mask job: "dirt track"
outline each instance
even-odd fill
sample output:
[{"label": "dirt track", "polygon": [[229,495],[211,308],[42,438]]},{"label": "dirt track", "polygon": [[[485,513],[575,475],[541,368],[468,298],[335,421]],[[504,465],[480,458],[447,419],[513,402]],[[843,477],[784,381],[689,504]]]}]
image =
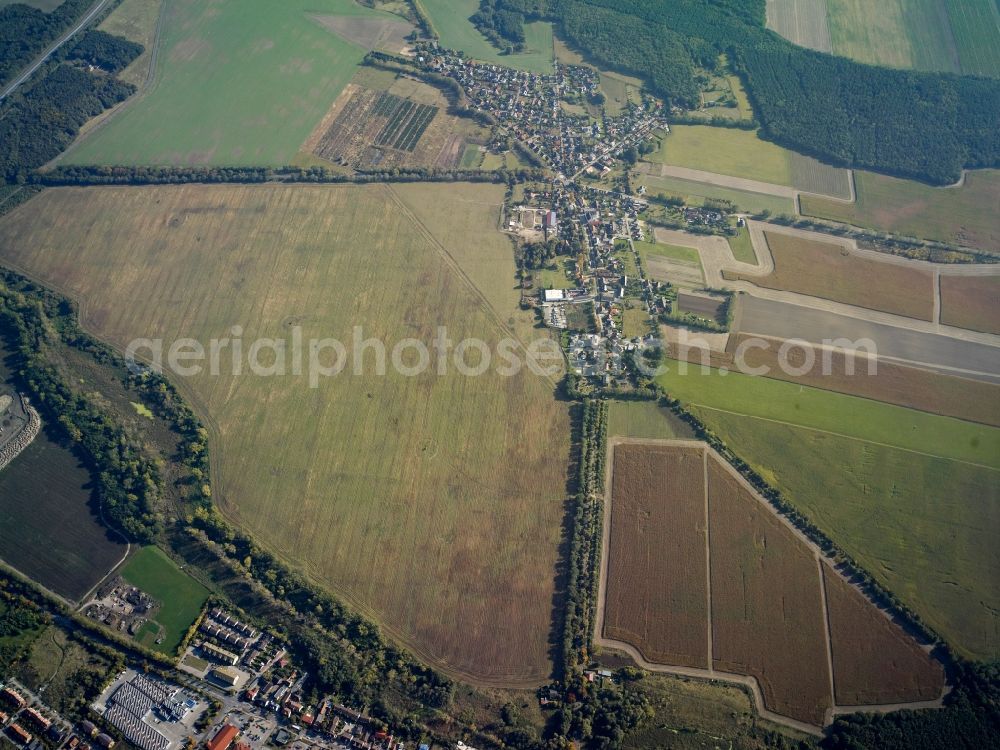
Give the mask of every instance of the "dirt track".
[{"label": "dirt track", "polygon": [[723,279],[723,271],[731,271],[746,276],[766,276],[774,271],[774,262],[765,238],[765,232],[775,232],[840,245],[859,257],[882,263],[929,270],[937,276],[981,276],[1000,275],[1000,265],[947,265],[912,260],[860,248],[853,240],[761,222],[747,221],[758,264],[738,262],[723,237],[696,235],[677,230],[655,229],[658,241],[697,248],[700,254],[707,286],[743,292],[738,318],[740,331],[786,339],[797,338],[818,342],[824,339],[846,338],[853,340],[866,337],[874,340],[883,358],[947,373],[1000,382],[1000,336],[940,324],[940,284],[935,284],[935,321],[923,321],[791,292],[760,287],[748,280]]},{"label": "dirt track", "polygon": [[[703,446],[708,460],[715,459],[804,544],[811,550],[818,565],[828,564],[822,552],[809,538],[764,500],[731,465],[700,441],[678,439],[658,440],[618,437],[609,439],[607,447],[601,564],[600,568],[594,640],[594,644],[626,653],[639,667],[653,672],[735,683],[748,688],[756,709],[763,718],[813,735],[822,735],[822,728],[775,713],[767,709],[760,686],[756,678],[717,670],[711,667],[711,658],[707,669],[671,666],[648,662],[633,645],[603,637],[612,508],[611,504],[614,448],[621,444],[639,444],[682,447]],[[834,673],[828,619],[824,629],[829,670],[832,709],[827,712],[823,726],[829,725],[837,715],[862,711],[885,713],[893,710],[941,707],[950,687],[946,685],[940,697],[933,701],[865,706],[836,706],[833,688]],[[708,624],[710,657],[712,652],[712,625],[711,600],[709,600]],[[843,577],[848,584],[864,595],[864,591]],[[823,611],[825,617],[827,604],[824,589],[823,598]],[[882,615],[891,620],[891,614],[877,607]],[[710,546],[706,541],[706,554],[710,561]],[[708,499],[708,488],[706,475],[706,514]],[[830,566],[835,575],[841,574]],[[820,570],[819,582],[824,579]],[[709,580],[709,598],[711,593]]]}]

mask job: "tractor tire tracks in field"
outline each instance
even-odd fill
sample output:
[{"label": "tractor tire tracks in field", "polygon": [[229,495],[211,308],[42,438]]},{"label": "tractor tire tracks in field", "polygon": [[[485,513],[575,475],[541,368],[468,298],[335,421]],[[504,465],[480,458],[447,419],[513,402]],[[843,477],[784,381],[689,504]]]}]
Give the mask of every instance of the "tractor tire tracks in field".
[{"label": "tractor tire tracks in field", "polygon": [[[706,522],[708,517],[708,460],[715,460],[758,502],[811,551],[816,562],[821,596],[825,647],[829,670],[830,707],[825,714],[824,725],[828,725],[839,715],[858,712],[881,713],[904,709],[940,708],[951,687],[945,683],[941,696],[934,700],[881,705],[845,706],[835,704],[832,638],[824,577],[824,566],[858,592],[883,616],[891,620],[893,616],[873,602],[862,587],[843,575],[825,556],[823,552],[814,542],[760,495],[744,477],[724,459],[701,441],[682,439],[657,439],[612,437],[607,443],[603,522],[596,618],[593,639],[596,645],[626,653],[640,668],[653,672],[735,684],[747,688],[756,712],[764,719],[816,736],[823,735],[822,728],[769,710],[766,705],[760,683],[756,677],[716,670],[712,661],[712,632],[711,599],[708,612],[709,638],[709,663],[705,669],[661,664],[648,661],[636,647],[628,643],[605,637],[604,626],[607,591],[612,516],[614,512],[612,497],[615,446],[630,444],[685,448],[699,447],[705,452],[705,486]],[[711,565],[710,531],[706,528],[706,554]]]}]

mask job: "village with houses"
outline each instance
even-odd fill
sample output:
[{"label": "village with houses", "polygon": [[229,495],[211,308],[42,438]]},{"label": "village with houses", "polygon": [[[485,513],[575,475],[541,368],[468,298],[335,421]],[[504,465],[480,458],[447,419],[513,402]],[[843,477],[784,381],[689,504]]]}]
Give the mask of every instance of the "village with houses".
[{"label": "village with houses", "polygon": [[630,103],[619,116],[610,116],[602,109],[596,118],[587,113],[584,105],[600,102],[599,77],[594,68],[556,64],[554,73],[546,75],[468,59],[461,53],[441,47],[435,42],[425,42],[416,48],[418,59],[426,69],[453,79],[461,86],[471,105],[494,120],[531,152],[538,161],[555,171],[559,180],[571,181],[586,173],[607,173],[616,159],[632,147],[636,147],[656,130],[667,131],[669,127],[661,106],[654,98],[643,99],[642,103]]}]

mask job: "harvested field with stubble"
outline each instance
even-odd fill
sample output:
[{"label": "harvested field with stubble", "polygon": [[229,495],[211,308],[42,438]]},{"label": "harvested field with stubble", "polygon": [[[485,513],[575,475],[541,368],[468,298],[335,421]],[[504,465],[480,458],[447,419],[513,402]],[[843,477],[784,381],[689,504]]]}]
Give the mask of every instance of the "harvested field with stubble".
[{"label": "harvested field with stubble", "polygon": [[963,276],[941,275],[940,280],[941,308],[941,323],[993,334],[1000,334],[1000,275],[986,276]]},{"label": "harvested field with stubble", "polygon": [[838,705],[878,705],[935,700],[941,696],[945,680],[941,664],[935,660],[911,638],[901,636],[900,628],[883,613],[874,608],[860,593],[824,563],[823,577],[829,615],[835,696]]},{"label": "harvested field with stubble", "polygon": [[[566,406],[553,398],[557,382],[526,371],[508,378],[490,368],[480,377],[466,377],[450,366],[442,377],[436,367],[410,378],[389,367],[379,376],[375,352],[360,359],[350,354],[343,372],[310,388],[307,373],[257,378],[246,365],[235,375],[224,352],[219,376],[205,372],[175,381],[210,429],[214,497],[226,515],[267,547],[379,623],[383,630],[439,669],[477,682],[537,686],[549,677],[557,560],[563,522],[570,425]],[[0,252],[4,261],[81,300],[82,326],[122,348],[135,337],[210,339],[230,336],[233,325],[243,326],[244,360],[250,343],[261,336],[287,341],[295,325],[302,327],[302,339],[334,337],[352,351],[353,327],[391,346],[408,337],[431,343],[442,325],[453,342],[476,336],[494,349],[504,336],[537,337],[532,313],[519,310],[511,242],[495,228],[503,199],[502,185],[420,185],[412,186],[181,186],[49,190],[0,219]]]},{"label": "harvested field with stubble", "polygon": [[765,507],[717,460],[708,463],[709,531],[711,542],[711,568],[713,655],[715,667],[725,671],[752,675],[759,681],[766,705],[773,711],[816,725],[823,725],[826,711],[832,707],[818,564],[814,553]]},{"label": "harvested field with stubble", "polygon": [[808,239],[803,236],[768,230],[764,235],[774,261],[774,271],[766,276],[724,272],[724,278],[747,281],[761,287],[793,292],[851,305],[928,321],[932,320],[934,303],[933,275],[928,271],[905,267],[894,263],[884,263],[861,256],[840,244]]},{"label": "harvested field with stubble", "polygon": [[703,668],[708,667],[707,528],[705,484],[705,452],[701,447],[683,448],[623,443],[613,447],[611,527],[604,636],[634,645],[649,662]]}]

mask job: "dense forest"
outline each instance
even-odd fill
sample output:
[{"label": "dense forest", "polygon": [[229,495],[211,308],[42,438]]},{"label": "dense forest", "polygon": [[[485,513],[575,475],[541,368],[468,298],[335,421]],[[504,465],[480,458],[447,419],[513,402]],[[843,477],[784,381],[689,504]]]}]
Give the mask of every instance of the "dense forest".
[{"label": "dense forest", "polygon": [[51,14],[20,3],[0,7],[0,84],[5,82],[26,66],[87,10],[93,0],[64,0]]},{"label": "dense forest", "polygon": [[645,78],[652,90],[672,104],[689,107],[697,101],[694,67],[713,68],[723,52],[744,79],[765,138],[838,165],[863,168],[939,184],[957,181],[963,167],[1000,166],[1000,80],[875,67],[799,47],[765,29],[763,0],[517,0],[487,0],[492,12],[504,11],[552,19],[564,39],[585,50],[599,62]]},{"label": "dense forest", "polygon": [[97,67],[110,74],[116,74],[125,68],[142,53],[144,49],[142,45],[102,31],[92,29],[85,32],[80,39],[73,47],[69,55],[69,59],[85,63]]},{"label": "dense forest", "polygon": [[125,99],[135,91],[134,86],[109,76],[91,73],[64,63],[25,91],[17,91],[0,111],[0,174],[8,181],[23,181],[32,170],[44,164],[59,154],[76,136],[80,127],[88,120]]}]

